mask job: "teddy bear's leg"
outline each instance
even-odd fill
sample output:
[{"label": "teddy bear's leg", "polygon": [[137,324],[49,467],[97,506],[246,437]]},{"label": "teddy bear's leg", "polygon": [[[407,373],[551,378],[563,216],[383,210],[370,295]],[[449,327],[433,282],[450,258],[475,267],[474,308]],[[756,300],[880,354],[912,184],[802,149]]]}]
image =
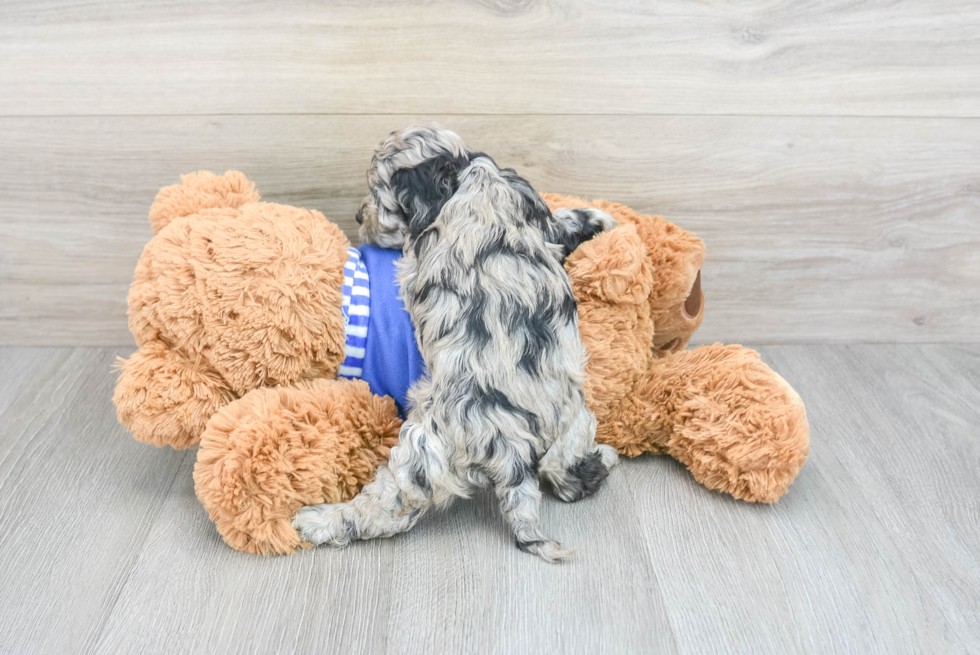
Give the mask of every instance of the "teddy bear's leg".
[{"label": "teddy bear's leg", "polygon": [[801,469],[809,450],[809,428],[803,402],[789,384],[762,362],[757,353],[741,346],[716,344],[671,354],[662,359],[652,361],[647,372],[638,382],[624,414],[635,443],[643,443],[649,452],[666,452],[686,465],[700,483],[711,489],[726,492],[739,499],[756,502],[775,502],[787,489]]},{"label": "teddy bear's leg", "polygon": [[[389,462],[379,470],[377,478],[348,503],[307,506],[298,511],[292,525],[306,542],[342,547],[355,540],[390,537],[412,528],[427,510],[437,507],[445,507],[458,497],[468,497],[474,487],[490,482],[499,501],[502,514],[512,530],[520,549],[551,561],[572,555],[557,542],[549,539],[539,529],[541,495],[533,464],[533,454],[506,439],[499,439],[493,463],[474,469],[462,468],[455,462],[458,458],[432,416],[431,379],[423,378],[413,389],[414,408],[402,428]],[[600,457],[599,466],[605,466]]]},{"label": "teddy bear's leg", "polygon": [[179,450],[197,444],[209,418],[220,408],[235,399],[235,394],[218,375],[205,366],[199,366],[179,352],[160,343],[151,343],[144,346],[127,360],[119,359],[117,365],[120,372],[113,398],[119,422],[130,430],[136,439],[157,446],[169,445]]},{"label": "teddy bear's leg", "polygon": [[221,409],[208,422],[202,437],[194,474],[196,493],[225,541],[235,549],[258,554],[286,554],[307,546],[290,524],[295,513],[305,505],[346,502],[355,496],[388,458],[390,448],[396,443],[401,424],[393,399],[374,395],[364,381],[319,379],[284,387],[255,389]]}]

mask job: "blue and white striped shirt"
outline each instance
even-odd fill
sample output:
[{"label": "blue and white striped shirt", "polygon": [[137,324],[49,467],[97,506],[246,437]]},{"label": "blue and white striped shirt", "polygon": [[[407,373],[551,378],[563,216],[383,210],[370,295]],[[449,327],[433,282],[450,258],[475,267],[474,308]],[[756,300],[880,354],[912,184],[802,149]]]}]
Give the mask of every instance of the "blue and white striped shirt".
[{"label": "blue and white striped shirt", "polygon": [[357,249],[350,248],[344,272],[342,309],[345,320],[345,359],[338,373],[339,377],[361,379],[367,382],[373,393],[382,396],[390,396],[395,400],[400,415],[404,418],[408,405],[408,390],[425,372],[425,365],[418,348],[411,319],[399,295],[397,275],[397,263],[402,251],[385,249],[366,244]]},{"label": "blue and white striped shirt", "polygon": [[358,378],[362,377],[370,314],[370,292],[368,272],[359,252],[356,248],[348,248],[349,257],[344,269],[342,312],[345,320],[345,358],[337,375],[344,377]]}]

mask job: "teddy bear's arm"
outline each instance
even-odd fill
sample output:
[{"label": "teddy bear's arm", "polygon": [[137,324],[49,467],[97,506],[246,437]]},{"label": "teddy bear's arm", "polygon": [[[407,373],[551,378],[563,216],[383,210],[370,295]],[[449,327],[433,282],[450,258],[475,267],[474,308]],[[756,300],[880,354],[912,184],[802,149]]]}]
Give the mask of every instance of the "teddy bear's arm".
[{"label": "teddy bear's arm", "polygon": [[129,429],[137,440],[157,446],[169,445],[180,450],[196,445],[208,419],[220,408],[235,398],[236,394],[218,374],[200,362],[191,360],[177,349],[169,348],[159,341],[149,341],[127,359],[117,359],[117,367],[120,372],[113,398],[119,422]]},{"label": "teddy bear's arm", "polygon": [[568,257],[565,264],[578,305],[580,337],[587,353],[585,392],[590,407],[599,421],[598,440],[619,448],[622,440],[618,417],[624,395],[632,389],[636,379],[646,368],[654,331],[648,299],[651,287],[651,268],[645,256],[645,248],[633,224],[627,224],[584,243]]},{"label": "teddy bear's arm", "polygon": [[637,305],[648,301],[652,287],[653,271],[646,255],[646,249],[634,225],[627,224],[583,243],[566,259],[565,267],[580,307],[584,301],[591,299],[615,305]]}]

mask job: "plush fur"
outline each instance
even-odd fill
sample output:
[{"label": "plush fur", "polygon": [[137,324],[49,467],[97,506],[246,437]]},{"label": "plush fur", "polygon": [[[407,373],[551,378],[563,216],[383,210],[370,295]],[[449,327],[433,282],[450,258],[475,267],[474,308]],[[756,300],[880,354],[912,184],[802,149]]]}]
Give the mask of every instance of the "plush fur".
[{"label": "plush fur", "polygon": [[685,464],[701,484],[744,500],[775,503],[796,477],[809,453],[809,429],[803,402],[791,386],[762,362],[754,351],[738,346],[713,345],[684,350],[703,317],[704,298],[701,289],[702,241],[659,217],[644,216],[620,204],[548,195],[544,197],[553,208],[593,206],[609,212],[622,226],[583,244],[565,261],[579,309],[581,338],[589,354],[585,392],[599,423],[597,441],[615,446],[620,453],[633,457],[645,453],[668,454]]},{"label": "plush fur", "polygon": [[538,194],[512,170],[501,170],[488,156],[468,150],[456,134],[441,127],[419,125],[391,135],[376,152],[367,178],[373,183],[359,215],[362,236],[382,245],[403,247],[398,280],[429,375],[416,382],[411,391],[412,406],[390,461],[379,470],[378,477],[348,504],[310,506],[298,511],[293,524],[306,542],[344,546],[352,540],[391,536],[411,528],[425,511],[471,495],[474,488],[490,483],[520,548],[552,562],[571,553],[539,531],[540,475],[562,500],[576,501],[594,492],[618,459],[614,449],[595,444],[596,420],[586,405],[582,389],[584,353],[579,336],[575,300],[561,261],[577,243],[614,224],[608,215],[594,211],[563,212],[569,220],[553,216]]},{"label": "plush fur", "polygon": [[396,443],[401,422],[397,417],[393,399],[372,394],[366,382],[321,379],[278,388],[261,388],[224,407],[208,422],[194,474],[196,491],[226,542],[238,550],[265,554],[287,552],[304,545],[288,520],[300,507],[313,501],[335,503],[349,500],[374,478],[378,467],[387,461],[391,447]]},{"label": "plush fur", "polygon": [[736,498],[758,502],[775,502],[787,489],[805,462],[809,449],[809,429],[802,400],[792,387],[763,363],[756,352],[736,345],[714,344],[652,360],[646,370],[638,376],[631,395],[625,399],[621,415],[626,419],[620,450],[635,454],[642,452],[666,453],[685,464],[699,482],[711,489],[728,493]]},{"label": "plush fur", "polygon": [[219,176],[204,172],[182,177],[182,183],[162,189],[150,210],[151,224],[159,232],[147,245],[137,266],[128,299],[129,326],[139,348],[128,360],[119,360],[120,375],[114,397],[119,420],[142,442],[185,448],[197,443],[208,419],[222,406],[254,388],[336,375],[344,354],[344,319],[341,311],[343,268],[349,244],[340,229],[315,211],[259,202],[253,185],[238,172]]},{"label": "plush fur", "polygon": [[[349,379],[264,390],[261,376],[250,378],[256,389],[242,398],[221,371],[279,370],[282,355],[275,349],[216,350],[201,347],[204,327],[186,331],[167,326],[204,325],[202,304],[238,308],[224,317],[237,330],[276,335],[281,319],[264,312],[265,303],[273,304],[299,324],[319,325],[325,341],[334,337],[336,367],[342,354],[343,326],[339,293],[347,239],[315,213],[297,209],[288,219],[305,225],[303,216],[323,229],[276,246],[284,266],[251,265],[252,250],[262,251],[281,240],[276,233],[252,229],[252,223],[228,218],[209,228],[221,237],[209,245],[205,234],[186,228],[169,232],[185,220],[195,224],[211,220],[194,214],[195,207],[242,208],[239,175],[195,175],[160,195],[170,204],[154,204],[155,221],[164,226],[145,251],[139,267],[155,267],[161,289],[154,300],[135,288],[153,289],[152,275],[138,274],[131,297],[131,315],[168,317],[143,333],[144,318],[131,322],[140,348],[125,364],[114,397],[122,421],[143,441],[182,448],[201,441],[195,477],[197,493],[226,541],[235,548],[258,553],[292,553],[301,541],[289,524],[298,506],[349,501],[370,478],[371,462],[381,463],[400,426],[393,402],[369,404],[369,412],[339,390],[364,385]],[[578,246],[564,263],[578,304],[580,338],[589,356],[584,387],[587,403],[598,419],[597,442],[613,445],[621,454],[666,453],[686,464],[697,482],[750,502],[774,502],[785,493],[803,465],[810,445],[804,404],[792,388],[747,348],[716,345],[683,350],[702,318],[705,300],[696,283],[705,252],[701,240],[660,218],[644,215],[619,204],[544,194],[552,210],[593,206],[611,214],[621,225]],[[240,301],[241,287],[228,287],[211,262],[249,273],[249,288],[268,290]],[[333,368],[307,356],[302,378],[329,377]],[[320,482],[293,477],[306,452],[323,466],[303,468]],[[213,275],[222,281],[214,290],[235,293],[232,299],[204,294]],[[279,284],[281,271],[290,271],[290,284]],[[292,292],[294,287],[322,290],[319,294]],[[203,274],[195,279],[181,272],[189,269]],[[258,204],[254,212],[279,206]]]}]

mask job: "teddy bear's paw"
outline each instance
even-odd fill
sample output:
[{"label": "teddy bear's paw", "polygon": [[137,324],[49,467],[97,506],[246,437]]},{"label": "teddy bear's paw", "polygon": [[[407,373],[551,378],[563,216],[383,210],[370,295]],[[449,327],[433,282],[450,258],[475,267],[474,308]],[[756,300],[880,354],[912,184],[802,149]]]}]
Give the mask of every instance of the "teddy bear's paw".
[{"label": "teddy bear's paw", "polygon": [[343,504],[321,504],[302,507],[293,518],[292,525],[303,541],[316,545],[326,544],[336,547],[343,547],[349,544],[350,540],[349,531],[342,514]]}]

